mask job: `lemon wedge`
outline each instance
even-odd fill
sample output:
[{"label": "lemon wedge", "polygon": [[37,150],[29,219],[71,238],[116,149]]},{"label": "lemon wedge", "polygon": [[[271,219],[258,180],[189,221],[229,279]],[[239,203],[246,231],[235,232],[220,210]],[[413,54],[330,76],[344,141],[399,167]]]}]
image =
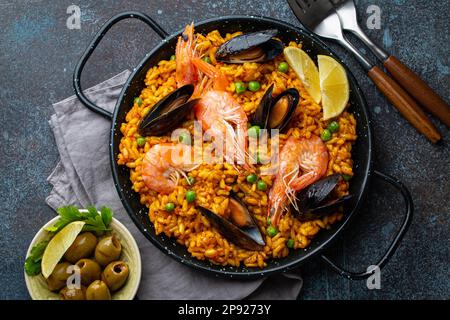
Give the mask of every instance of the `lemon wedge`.
[{"label": "lemon wedge", "polygon": [[335,117],[342,113],[348,103],[349,97],[349,85],[345,69],[341,64],[331,57],[322,55],[318,55],[318,60],[320,83],[323,112],[323,119],[327,120]]},{"label": "lemon wedge", "polygon": [[45,250],[42,258],[41,265],[42,273],[45,278],[49,277],[58,263],[60,261],[64,254],[74,241],[77,236],[81,231],[86,222],[80,221],[76,221],[71,223],[66,226],[55,235],[49,242]]},{"label": "lemon wedge", "polygon": [[294,47],[286,47],[283,52],[286,60],[290,66],[295,72],[302,82],[305,88],[309,94],[316,103],[320,103],[321,99],[320,83],[319,72],[314,62],[308,54],[302,50],[298,48]]}]

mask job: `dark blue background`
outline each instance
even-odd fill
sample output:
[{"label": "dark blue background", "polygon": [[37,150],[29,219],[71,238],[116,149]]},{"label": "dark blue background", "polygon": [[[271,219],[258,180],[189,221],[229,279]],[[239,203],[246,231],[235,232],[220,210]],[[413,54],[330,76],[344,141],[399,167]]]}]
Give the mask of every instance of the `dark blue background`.
[{"label": "dark blue background", "polygon": [[[1,118],[0,248],[1,266],[0,270],[1,298],[29,299],[24,281],[22,267],[26,250],[30,241],[39,228],[55,214],[43,201],[51,189],[46,180],[59,159],[53,135],[47,122],[53,112],[51,104],[73,94],[71,79],[75,64],[98,29],[112,15],[125,10],[140,10],[152,16],[168,32],[178,31],[188,22],[233,14],[265,15],[299,25],[284,0],[262,1],[211,0],[185,1],[163,0],[142,1],[2,1],[0,3],[0,112]],[[314,261],[303,267],[304,285],[299,299],[412,299],[433,298],[446,299],[450,298],[449,261],[449,173],[449,132],[441,123],[435,122],[445,138],[441,145],[433,145],[415,131],[375,89],[353,58],[345,54],[342,49],[332,45],[348,64],[365,92],[370,108],[375,138],[375,168],[395,176],[404,182],[412,193],[416,209],[413,223],[401,246],[381,275],[381,290],[368,290],[364,281],[348,281],[331,272],[319,261]],[[381,9],[381,30],[367,30],[371,37],[414,69],[449,102],[449,58],[449,1],[401,0],[390,1],[372,0],[359,0],[358,9],[365,30],[366,10],[369,5],[379,5]],[[342,239],[329,252],[347,267],[354,270],[364,269],[376,261],[391,240],[401,220],[403,205],[398,194],[381,182],[374,181],[365,207]],[[92,58],[85,72],[84,84],[85,88],[112,76],[126,68],[132,68],[160,39],[140,22],[126,21],[113,28]],[[66,27],[67,7],[73,3],[81,7],[81,30],[70,30]]]}]

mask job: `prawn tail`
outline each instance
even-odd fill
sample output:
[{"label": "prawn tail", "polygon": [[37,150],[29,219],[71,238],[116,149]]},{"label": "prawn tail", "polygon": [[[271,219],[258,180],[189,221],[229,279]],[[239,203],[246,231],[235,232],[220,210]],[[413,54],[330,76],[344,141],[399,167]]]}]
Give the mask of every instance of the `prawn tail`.
[{"label": "prawn tail", "polygon": [[216,78],[219,74],[220,72],[212,65],[201,59],[197,57],[194,57],[192,60],[193,63],[198,69],[209,77],[212,78]]},{"label": "prawn tail", "polygon": [[192,23],[186,26],[182,34],[178,39],[175,51],[176,61],[176,77],[178,88],[185,84],[194,83],[198,80],[198,72],[194,66],[191,61],[195,54],[195,49],[194,45],[195,41],[194,34],[194,24]]},{"label": "prawn tail", "polygon": [[227,86],[228,86],[228,80],[225,75],[222,74],[217,68],[203,60],[197,57],[192,58],[192,62],[196,67],[197,69],[205,74],[209,77],[214,79],[214,88],[218,90],[225,91]]},{"label": "prawn tail", "polygon": [[291,187],[298,191],[299,191],[307,187],[311,184],[315,182],[320,175],[313,171],[311,171],[299,177],[292,180]]},{"label": "prawn tail", "polygon": [[201,79],[197,84],[192,95],[192,98],[200,98],[203,94],[203,93],[208,91],[208,90],[211,86],[212,82],[210,81],[212,80],[205,77],[200,76],[199,79]]}]

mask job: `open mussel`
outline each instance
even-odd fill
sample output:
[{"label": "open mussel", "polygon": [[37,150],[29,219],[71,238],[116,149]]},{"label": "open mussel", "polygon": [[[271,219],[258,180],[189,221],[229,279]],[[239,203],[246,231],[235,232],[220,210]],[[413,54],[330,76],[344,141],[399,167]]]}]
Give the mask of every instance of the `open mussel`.
[{"label": "open mussel", "polygon": [[138,131],[142,136],[158,136],[177,128],[198,101],[198,99],[190,100],[194,90],[194,86],[190,84],[181,87],[178,89],[172,92],[162,99],[156,104],[139,124]]},{"label": "open mussel", "polygon": [[238,36],[231,39],[219,47],[215,55],[217,60],[227,63],[233,63],[238,64],[248,62],[255,62],[262,63],[273,59],[282,53],[284,46],[282,42],[273,38],[279,31],[275,29],[270,30],[263,30]]},{"label": "open mussel", "polygon": [[298,90],[294,88],[287,89],[276,97],[273,97],[273,89],[274,85],[271,84],[261,99],[260,103],[252,118],[252,124],[257,125],[261,128],[266,129],[277,129],[280,131],[284,129],[291,119],[299,102],[300,96]]},{"label": "open mussel", "polygon": [[224,217],[221,216],[204,207],[200,206],[198,208],[203,215],[208,218],[211,223],[223,236],[236,245],[244,249],[255,251],[261,251],[265,244],[261,232],[245,206],[238,198],[233,196],[229,198],[229,204]]},{"label": "open mussel", "polygon": [[343,178],[338,174],[334,174],[320,180],[299,192],[296,197],[296,212],[298,216],[301,220],[311,220],[319,218],[332,213],[336,212],[338,208],[353,197],[351,194],[343,197],[338,197],[335,190],[337,186]]}]

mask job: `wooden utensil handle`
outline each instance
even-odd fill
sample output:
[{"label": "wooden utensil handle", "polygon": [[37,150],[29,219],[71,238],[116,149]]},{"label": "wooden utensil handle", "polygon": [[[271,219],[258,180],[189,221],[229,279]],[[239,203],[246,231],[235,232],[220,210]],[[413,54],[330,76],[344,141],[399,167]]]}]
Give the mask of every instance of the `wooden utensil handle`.
[{"label": "wooden utensil handle", "polygon": [[378,88],[399,111],[416,129],[427,137],[431,141],[435,143],[441,139],[440,133],[422,110],[412,98],[391,78],[375,65],[368,73],[369,76]]},{"label": "wooden utensil handle", "polygon": [[394,56],[391,56],[385,60],[384,65],[386,68],[403,88],[430,112],[438,118],[448,127],[450,127],[450,109],[445,101],[438,95],[416,74]]}]

